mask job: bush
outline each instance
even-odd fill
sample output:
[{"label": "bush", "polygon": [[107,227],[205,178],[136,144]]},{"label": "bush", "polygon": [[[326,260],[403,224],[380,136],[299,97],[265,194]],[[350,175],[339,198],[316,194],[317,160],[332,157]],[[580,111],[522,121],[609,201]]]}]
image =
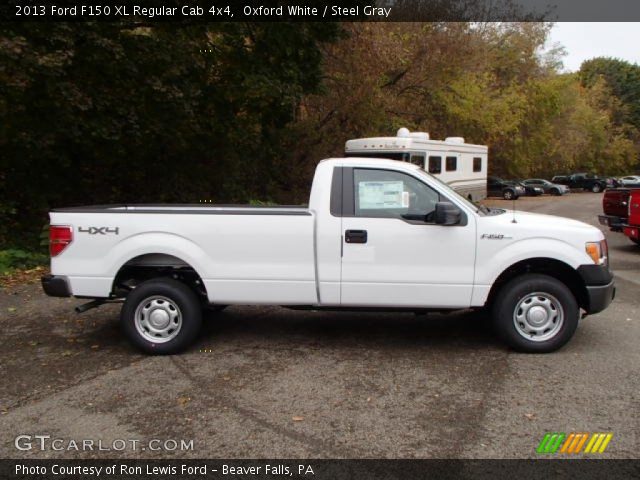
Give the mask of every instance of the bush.
[{"label": "bush", "polygon": [[45,264],[48,260],[48,256],[42,253],[17,249],[6,249],[4,250],[0,250],[0,275],[6,275],[17,269],[30,269]]}]

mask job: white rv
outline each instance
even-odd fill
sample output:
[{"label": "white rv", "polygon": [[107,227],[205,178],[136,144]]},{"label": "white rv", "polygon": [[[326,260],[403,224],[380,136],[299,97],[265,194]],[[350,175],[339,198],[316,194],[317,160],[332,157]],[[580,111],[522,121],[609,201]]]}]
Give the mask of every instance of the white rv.
[{"label": "white rv", "polygon": [[449,185],[462,195],[473,201],[478,201],[486,198],[486,194],[488,163],[488,147],[483,145],[467,144],[462,137],[447,137],[444,141],[438,140],[431,140],[427,132],[411,132],[405,128],[399,128],[396,137],[378,137],[347,140],[345,147],[345,155],[349,157],[375,157],[406,161],[417,165]]}]

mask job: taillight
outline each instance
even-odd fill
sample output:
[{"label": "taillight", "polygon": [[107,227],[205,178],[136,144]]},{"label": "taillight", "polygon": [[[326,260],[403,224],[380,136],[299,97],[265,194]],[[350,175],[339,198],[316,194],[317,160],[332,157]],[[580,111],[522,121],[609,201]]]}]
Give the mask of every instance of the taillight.
[{"label": "taillight", "polygon": [[71,226],[51,225],[49,233],[50,245],[50,254],[52,258],[60,254],[73,240],[73,230]]}]

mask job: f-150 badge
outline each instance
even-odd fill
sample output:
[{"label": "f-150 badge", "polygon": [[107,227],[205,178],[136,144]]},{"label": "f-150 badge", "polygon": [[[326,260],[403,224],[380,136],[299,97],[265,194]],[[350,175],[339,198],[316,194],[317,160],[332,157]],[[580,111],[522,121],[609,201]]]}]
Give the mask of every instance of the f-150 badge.
[{"label": "f-150 badge", "polygon": [[480,239],[500,240],[506,239],[510,239],[514,238],[512,236],[508,236],[501,234],[482,234]]}]

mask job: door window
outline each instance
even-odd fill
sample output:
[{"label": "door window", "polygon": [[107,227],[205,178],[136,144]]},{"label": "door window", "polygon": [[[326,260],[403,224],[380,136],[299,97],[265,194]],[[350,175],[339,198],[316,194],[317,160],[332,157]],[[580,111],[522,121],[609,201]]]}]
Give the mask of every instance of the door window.
[{"label": "door window", "polygon": [[440,199],[439,193],[434,190],[414,177],[403,173],[388,170],[370,169],[354,169],[355,217],[401,218],[408,219],[427,216],[427,222],[433,216],[436,204]]}]

